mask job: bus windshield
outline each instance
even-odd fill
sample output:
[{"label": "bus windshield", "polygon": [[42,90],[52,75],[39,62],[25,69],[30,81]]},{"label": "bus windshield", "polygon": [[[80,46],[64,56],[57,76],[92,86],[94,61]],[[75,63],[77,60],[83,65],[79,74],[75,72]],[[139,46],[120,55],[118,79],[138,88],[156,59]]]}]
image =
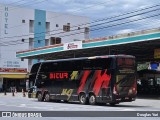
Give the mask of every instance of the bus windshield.
[{"label": "bus windshield", "polygon": [[121,91],[122,93],[122,88],[126,87],[127,88],[132,87],[135,83],[136,77],[135,79],[136,66],[135,62],[135,58],[120,57],[118,58],[117,59],[117,72],[116,81],[117,89],[119,89],[119,93]]}]

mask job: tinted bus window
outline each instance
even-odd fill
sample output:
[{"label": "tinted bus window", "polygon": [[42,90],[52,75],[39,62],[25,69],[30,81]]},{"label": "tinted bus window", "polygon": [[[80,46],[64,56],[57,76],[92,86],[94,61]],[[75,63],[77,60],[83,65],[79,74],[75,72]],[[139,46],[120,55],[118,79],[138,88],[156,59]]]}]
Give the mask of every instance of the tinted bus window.
[{"label": "tinted bus window", "polygon": [[120,67],[131,67],[135,66],[135,59],[131,58],[117,58],[117,65]]},{"label": "tinted bus window", "polygon": [[112,62],[113,64],[112,59],[113,58],[99,58],[97,59],[93,59],[85,60],[83,63],[83,69],[91,69],[96,70],[100,69],[100,70],[104,69],[108,69],[112,67],[113,66]]},{"label": "tinted bus window", "polygon": [[95,64],[94,62],[96,69],[106,69],[113,68],[113,59],[111,58],[104,58],[102,59],[103,58],[95,60]]},{"label": "tinted bus window", "polygon": [[40,63],[36,63],[38,64],[35,64],[32,66],[31,73],[37,73],[38,69],[39,69]]},{"label": "tinted bus window", "polygon": [[40,72],[50,72],[62,70],[61,69],[59,62],[47,62],[42,64]]},{"label": "tinted bus window", "polygon": [[94,61],[92,60],[84,60],[83,63],[83,68],[84,70],[88,70],[93,69],[94,65]]},{"label": "tinted bus window", "polygon": [[135,59],[133,58],[117,58],[117,65],[118,69],[116,69],[120,72],[118,73],[126,74],[135,73],[136,69]]}]

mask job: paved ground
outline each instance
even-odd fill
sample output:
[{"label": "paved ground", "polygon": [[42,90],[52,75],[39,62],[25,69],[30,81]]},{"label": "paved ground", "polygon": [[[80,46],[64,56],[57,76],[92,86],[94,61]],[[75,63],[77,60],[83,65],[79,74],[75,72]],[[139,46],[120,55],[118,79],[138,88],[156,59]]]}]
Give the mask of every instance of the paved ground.
[{"label": "paved ground", "polygon": [[[5,96],[5,93],[0,93],[0,97],[24,97],[24,94],[21,92],[14,93],[14,94],[10,92],[7,92]],[[27,97],[27,93],[25,92],[26,97]]]},{"label": "paved ground", "polygon": [[[0,111],[43,111],[67,111],[107,111],[105,112],[110,111],[137,111],[135,112],[143,111],[146,113],[150,111],[160,111],[160,100],[158,99],[139,99],[139,97],[136,101],[132,102],[120,103],[121,104],[114,106],[116,107],[112,107],[108,105],[94,105],[96,106],[88,105],[81,105],[78,103],[66,103],[60,102],[62,103],[50,102],[38,102],[37,99],[29,98],[27,96],[25,97],[24,98],[22,93],[16,93],[13,97],[11,93],[7,93],[7,95],[4,95],[4,93],[0,93]],[[108,120],[108,118],[114,120],[116,119],[121,120],[128,120],[126,119],[135,120],[139,120],[139,119],[143,120],[144,118],[131,117],[130,118],[124,117],[120,117],[116,118],[110,117],[105,118],[101,117],[100,119],[106,120],[106,119]],[[53,118],[46,118],[48,119],[57,120],[61,120],[68,119],[66,120],[74,119],[74,117],[68,117],[62,118],[64,117],[58,118],[60,117],[56,118],[55,117]],[[90,117],[86,117],[88,118],[83,118],[85,120],[96,120],[96,118]],[[151,118],[146,118],[145,119],[149,120],[153,118]],[[159,118],[155,117],[154,120],[158,119]],[[36,120],[40,119],[40,120],[44,118],[39,118]],[[82,118],[75,118],[78,119],[82,119]],[[13,118],[16,120],[17,120],[17,118]],[[26,119],[28,118],[23,118]]]}]

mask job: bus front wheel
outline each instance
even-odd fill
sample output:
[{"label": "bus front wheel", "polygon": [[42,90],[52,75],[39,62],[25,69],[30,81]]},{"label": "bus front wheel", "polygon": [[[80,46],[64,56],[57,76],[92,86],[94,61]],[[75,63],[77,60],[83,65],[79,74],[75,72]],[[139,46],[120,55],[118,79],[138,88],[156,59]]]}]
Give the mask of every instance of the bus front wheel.
[{"label": "bus front wheel", "polygon": [[38,93],[38,101],[43,101],[43,98],[42,93]]},{"label": "bus front wheel", "polygon": [[91,105],[95,105],[96,103],[96,99],[95,95],[90,95],[89,100],[89,104]]},{"label": "bus front wheel", "polygon": [[86,104],[87,102],[87,98],[85,94],[80,94],[79,99],[81,104]]}]

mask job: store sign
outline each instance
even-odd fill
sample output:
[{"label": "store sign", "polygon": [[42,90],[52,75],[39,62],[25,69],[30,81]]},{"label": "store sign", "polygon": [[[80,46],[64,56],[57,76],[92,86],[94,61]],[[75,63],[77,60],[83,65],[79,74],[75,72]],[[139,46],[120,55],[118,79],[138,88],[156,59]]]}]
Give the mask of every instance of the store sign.
[{"label": "store sign", "polygon": [[23,62],[22,61],[13,59],[14,60],[8,60],[4,59],[0,61],[0,67],[5,68],[25,68],[23,66]]},{"label": "store sign", "polygon": [[64,50],[68,50],[81,49],[82,47],[82,41],[78,41],[74,42],[66,43],[64,45]]},{"label": "store sign", "polygon": [[4,11],[4,22],[5,20],[4,25],[4,34],[8,34],[8,18],[9,14],[8,11],[9,11],[7,6],[5,6]]},{"label": "store sign", "polygon": [[154,52],[154,58],[157,59],[155,58],[160,58],[160,49],[155,49]]},{"label": "store sign", "polygon": [[12,72],[25,73],[27,72],[27,68],[0,68],[0,72]]}]

